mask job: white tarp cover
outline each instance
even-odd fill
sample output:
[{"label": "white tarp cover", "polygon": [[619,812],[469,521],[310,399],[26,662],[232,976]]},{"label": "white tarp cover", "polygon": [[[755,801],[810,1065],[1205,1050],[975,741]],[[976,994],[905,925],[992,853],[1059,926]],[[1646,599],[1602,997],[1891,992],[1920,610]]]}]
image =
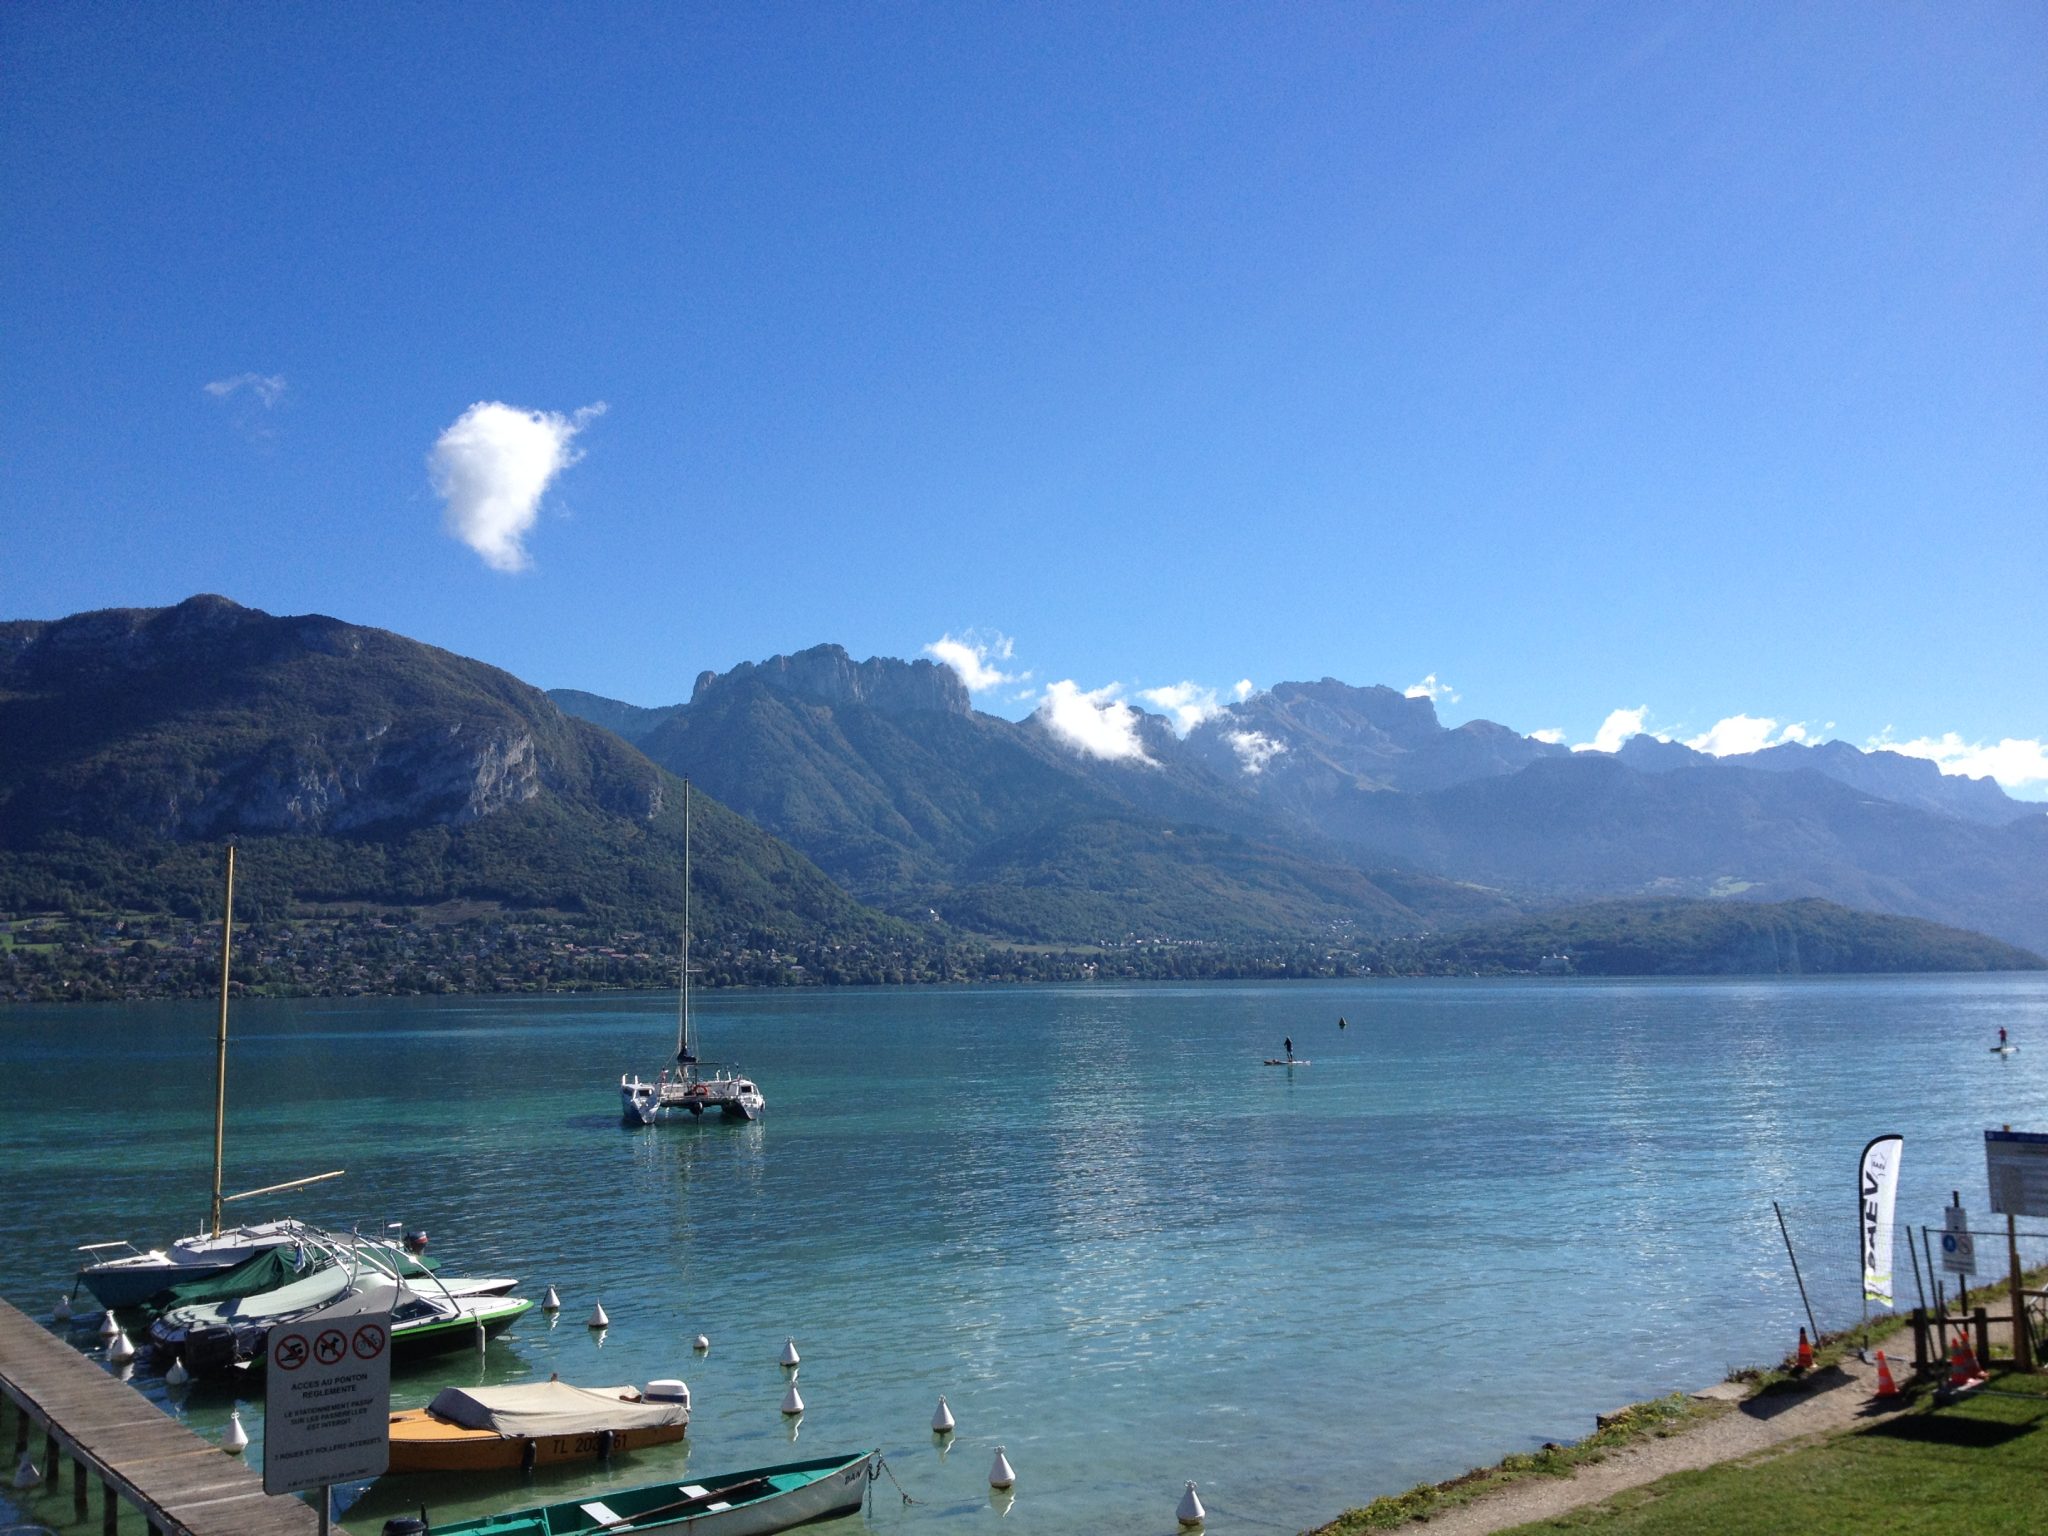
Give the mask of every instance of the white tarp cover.
[{"label": "white tarp cover", "polygon": [[647,1428],[688,1423],[689,1408],[681,1402],[646,1402],[621,1400],[635,1389],[626,1386],[586,1389],[556,1381],[521,1385],[471,1388],[448,1387],[439,1392],[428,1407],[431,1414],[467,1428],[492,1430],[504,1436],[536,1438],[598,1431]]}]

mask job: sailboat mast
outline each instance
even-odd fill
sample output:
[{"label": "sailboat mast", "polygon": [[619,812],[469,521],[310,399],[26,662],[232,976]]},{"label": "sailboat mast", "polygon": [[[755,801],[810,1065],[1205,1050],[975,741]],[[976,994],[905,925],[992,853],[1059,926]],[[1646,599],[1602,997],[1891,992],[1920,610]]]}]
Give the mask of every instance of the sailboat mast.
[{"label": "sailboat mast", "polygon": [[215,1236],[221,1229],[229,987],[232,935],[232,912],[235,860],[235,847],[231,842],[226,849],[217,1049],[217,1073],[214,1148],[209,1227]]},{"label": "sailboat mast", "polygon": [[685,795],[685,869],[684,920],[682,940],[682,966],[679,1009],[679,1039],[678,1060],[687,1078],[693,1074],[694,1058],[690,1037],[691,903],[692,864],[691,857],[692,814],[690,781],[686,777],[684,781]]}]

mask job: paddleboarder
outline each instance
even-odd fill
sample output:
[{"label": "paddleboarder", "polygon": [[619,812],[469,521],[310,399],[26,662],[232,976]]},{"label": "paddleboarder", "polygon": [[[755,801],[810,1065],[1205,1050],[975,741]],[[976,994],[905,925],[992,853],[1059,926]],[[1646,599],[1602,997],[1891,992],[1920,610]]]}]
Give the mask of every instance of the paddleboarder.
[{"label": "paddleboarder", "polygon": [[1283,1044],[1286,1057],[1290,1062],[1293,1058],[1293,1053],[1291,1037],[1284,1037]]}]

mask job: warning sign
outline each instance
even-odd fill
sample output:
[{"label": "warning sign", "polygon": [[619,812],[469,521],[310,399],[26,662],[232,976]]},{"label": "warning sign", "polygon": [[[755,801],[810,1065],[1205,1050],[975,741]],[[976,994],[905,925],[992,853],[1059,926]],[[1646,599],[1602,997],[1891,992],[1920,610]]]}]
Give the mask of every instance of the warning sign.
[{"label": "warning sign", "polygon": [[1957,1205],[1945,1209],[1945,1227],[1942,1238],[1942,1268],[1947,1272],[1967,1277],[1976,1275],[1977,1270],[1974,1249],[1974,1238],[1968,1229],[1966,1211]]},{"label": "warning sign", "polygon": [[389,1312],[341,1318],[318,1318],[274,1327],[269,1336],[264,1429],[263,1481],[266,1494],[285,1494],[378,1476],[387,1470],[390,1385]]}]

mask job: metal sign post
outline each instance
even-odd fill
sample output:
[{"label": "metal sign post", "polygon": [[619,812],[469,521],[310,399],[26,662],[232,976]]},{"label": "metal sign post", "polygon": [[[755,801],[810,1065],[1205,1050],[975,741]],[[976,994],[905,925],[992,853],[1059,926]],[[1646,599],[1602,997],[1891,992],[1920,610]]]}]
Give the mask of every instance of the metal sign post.
[{"label": "metal sign post", "polygon": [[2048,1134],[2014,1132],[2008,1124],[2000,1131],[1986,1131],[1987,1173],[1993,1210],[2006,1215],[2009,1260],[2014,1363],[2022,1371],[2032,1369],[2032,1342],[2027,1322],[2016,1230],[2017,1215],[2048,1216]]},{"label": "metal sign post", "polygon": [[266,1493],[275,1495],[321,1489],[321,1530],[327,1529],[331,1485],[380,1476],[388,1468],[390,1381],[390,1313],[312,1317],[271,1328],[267,1349],[263,1482]]}]

